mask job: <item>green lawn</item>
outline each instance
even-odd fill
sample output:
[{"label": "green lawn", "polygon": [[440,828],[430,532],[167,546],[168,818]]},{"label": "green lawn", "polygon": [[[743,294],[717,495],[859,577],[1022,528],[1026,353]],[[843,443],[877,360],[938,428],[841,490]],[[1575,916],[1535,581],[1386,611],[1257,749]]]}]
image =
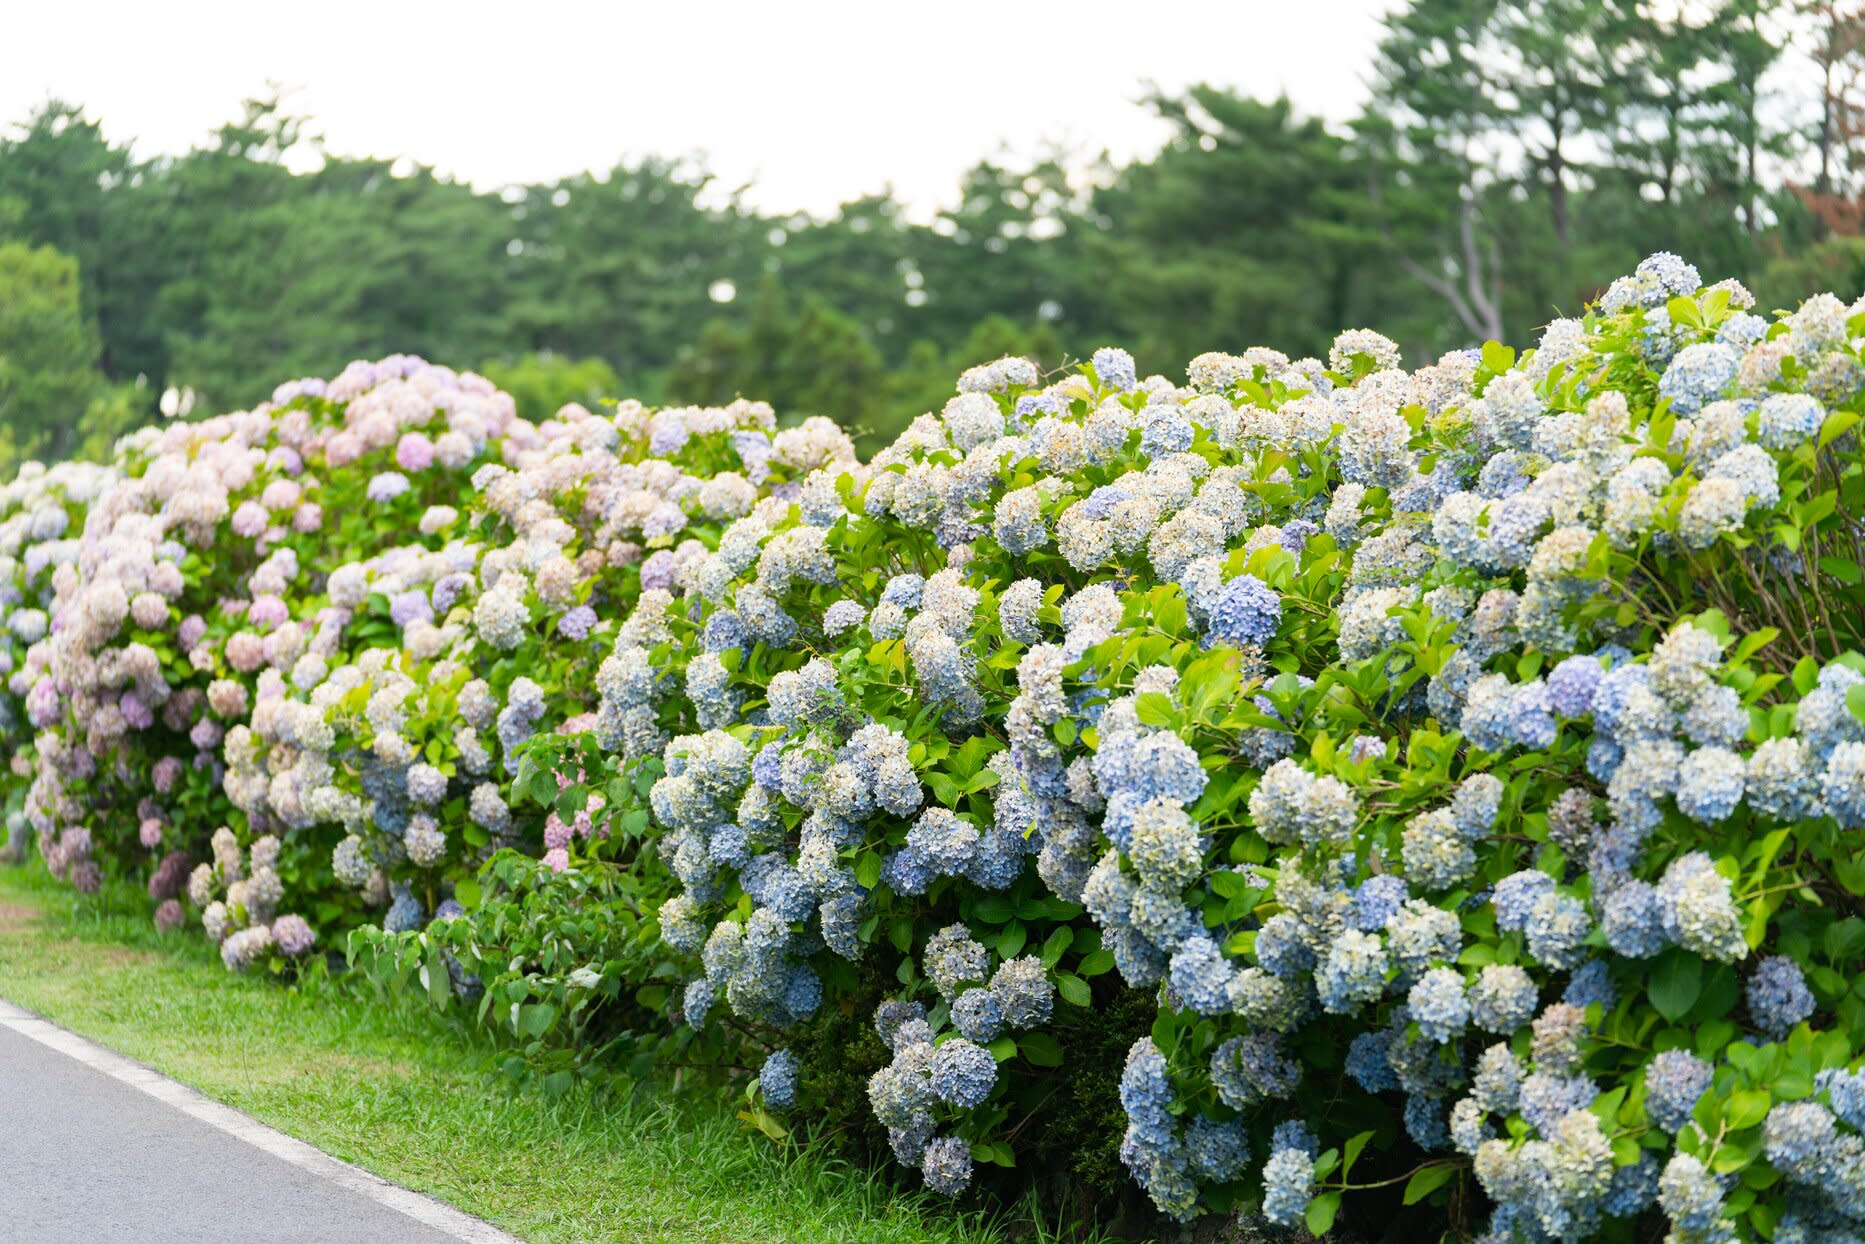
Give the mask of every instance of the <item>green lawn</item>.
[{"label": "green lawn", "polygon": [[[739,1241],[997,1242],[1009,1234],[980,1214],[958,1215],[871,1172],[817,1154],[779,1147],[742,1127],[723,1102],[681,1100],[644,1105],[574,1093],[555,1101],[501,1083],[482,1043],[416,1003],[380,1003],[359,986],[317,979],[298,988],[230,975],[198,936],[158,937],[138,895],[82,899],[34,867],[0,869],[0,996],[117,1050],[344,1159],[493,1221],[530,1241]],[[1026,1226],[1015,1234],[1026,1239],[1048,1234]]]}]

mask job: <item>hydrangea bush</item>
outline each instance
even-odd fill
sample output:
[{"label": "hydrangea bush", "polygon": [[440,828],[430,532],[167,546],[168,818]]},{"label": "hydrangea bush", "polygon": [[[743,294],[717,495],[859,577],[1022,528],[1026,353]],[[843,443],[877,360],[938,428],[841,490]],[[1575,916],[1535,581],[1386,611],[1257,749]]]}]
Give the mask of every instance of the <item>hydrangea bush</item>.
[{"label": "hydrangea bush", "polygon": [[[1865,307],[1825,295],[1765,317],[1742,288],[1659,254],[1520,355],[1497,342],[1406,371],[1394,342],[1360,329],[1320,360],[1259,348],[1192,359],[1186,383],[1146,377],[1116,348],[1061,377],[1014,358],[966,372],[954,397],[866,464],[826,419],[780,429],[770,408],[567,410],[533,426],[483,380],[401,357],[284,387],[261,409],[131,438],[110,467],[33,471],[0,495],[0,644],[13,789],[53,871],[90,890],[109,868],[147,879],[161,923],[200,922],[231,967],[284,966],[345,937],[386,976],[474,1006],[555,1078],[603,1057],[728,1062],[761,1050],[746,1117],[777,1135],[784,1115],[839,1107],[816,1037],[858,1010],[873,1023],[866,1106],[896,1158],[949,1196],[1031,1149],[1065,1081],[1118,1082],[1121,1164],[1165,1216],[1250,1212],[1320,1233],[1361,1200],[1426,1201],[1455,1232],[1497,1240],[1598,1239],[1843,1241],[1865,1225],[1865,1001],[1854,981],[1865,947],[1865,644],[1864,482],[1856,428]],[[1154,1018],[1118,1066],[1070,1064],[1071,1032],[1132,1003]]]}]

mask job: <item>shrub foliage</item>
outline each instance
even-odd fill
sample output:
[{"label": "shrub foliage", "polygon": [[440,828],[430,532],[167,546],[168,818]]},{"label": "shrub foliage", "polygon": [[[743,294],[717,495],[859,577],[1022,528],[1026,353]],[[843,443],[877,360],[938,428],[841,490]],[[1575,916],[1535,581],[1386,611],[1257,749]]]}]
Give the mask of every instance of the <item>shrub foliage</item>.
[{"label": "shrub foliage", "polygon": [[777,1137],[798,1114],[886,1149],[944,1194],[1041,1167],[1101,1186],[1118,1166],[1166,1216],[1249,1212],[1319,1232],[1368,1202],[1491,1239],[1636,1238],[1667,1220],[1675,1240],[1842,1240],[1865,1225],[1864,987],[1865,663],[1858,415],[1865,307],[1820,294],[1790,313],[1757,315],[1745,290],[1660,254],[1520,355],[1497,342],[1410,371],[1378,333],[1343,332],[1324,361],[1259,348],[1192,359],[1186,384],[1139,375],[1116,348],[1059,377],[1012,357],[964,374],[952,399],[866,463],[826,418],[780,428],[770,407],[566,409],[534,426],[485,380],[402,356],[283,386],[260,408],[128,438],[111,464],[31,468],[0,494],[0,592],[10,799],[52,870],[88,891],[109,871],[146,877],[161,924],[199,923],[232,967],[288,970],[325,946],[476,1015],[510,1039],[513,1063],[560,1085],[593,1065],[742,1067],[748,1120]]}]

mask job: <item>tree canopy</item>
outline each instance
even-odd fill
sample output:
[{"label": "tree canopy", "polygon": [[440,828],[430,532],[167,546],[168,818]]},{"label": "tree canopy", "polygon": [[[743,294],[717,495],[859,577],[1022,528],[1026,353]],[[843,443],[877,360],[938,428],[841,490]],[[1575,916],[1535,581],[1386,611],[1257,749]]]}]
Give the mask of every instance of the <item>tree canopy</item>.
[{"label": "tree canopy", "polygon": [[[169,389],[191,393],[200,411],[261,400],[262,376],[332,372],[350,358],[399,351],[511,369],[578,368],[651,401],[715,401],[754,391],[797,416],[829,410],[883,439],[942,396],[922,382],[1007,341],[1038,350],[1049,367],[1115,339],[1138,343],[1142,368],[1171,369],[1214,341],[1318,353],[1340,323],[1375,326],[1419,356],[1514,336],[1582,303],[1647,251],[1672,248],[1775,299],[1808,287],[1803,274],[1859,270],[1865,140],[1865,6],[1838,0],[1725,0],[1661,10],[1623,0],[1432,0],[1388,16],[1365,114],[1342,126],[1301,115],[1288,101],[1205,84],[1145,101],[1170,127],[1158,152],[1123,164],[1062,154],[980,160],[934,218],[919,221],[888,194],[849,201],[828,218],[761,213],[695,163],[650,157],[544,184],[478,191],[412,162],[340,157],[275,99],[251,101],[204,144],[180,157],[139,158],[76,105],[52,100],[0,138],[0,239],[5,251],[5,458],[35,449],[48,428],[70,428],[111,385],[110,419],[152,418]],[[525,400],[587,389],[539,373]]]}]

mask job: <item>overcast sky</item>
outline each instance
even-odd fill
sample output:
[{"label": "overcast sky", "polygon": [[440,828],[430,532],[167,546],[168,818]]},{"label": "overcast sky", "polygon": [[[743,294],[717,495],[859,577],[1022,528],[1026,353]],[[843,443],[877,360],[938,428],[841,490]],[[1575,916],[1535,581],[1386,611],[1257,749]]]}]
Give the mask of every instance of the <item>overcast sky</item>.
[{"label": "overcast sky", "polygon": [[702,153],[725,181],[754,183],[752,201],[769,210],[827,210],[840,201],[889,185],[920,214],[949,198],[963,169],[1005,146],[1026,153],[1051,140],[1124,158],[1158,145],[1161,128],[1137,102],[1149,80],[1169,89],[1208,80],[1269,97],[1285,90],[1303,111],[1339,121],[1357,109],[1386,0],[1153,0],[1143,3],[941,0],[937,3],[728,3],[531,0],[513,3],[322,0],[314,4],[112,2],[15,6],[0,42],[0,122],[15,123],[49,95],[83,104],[115,140],[133,139],[142,154],[183,152],[276,81],[342,155],[410,156],[482,187],[545,181],[634,155]]}]

